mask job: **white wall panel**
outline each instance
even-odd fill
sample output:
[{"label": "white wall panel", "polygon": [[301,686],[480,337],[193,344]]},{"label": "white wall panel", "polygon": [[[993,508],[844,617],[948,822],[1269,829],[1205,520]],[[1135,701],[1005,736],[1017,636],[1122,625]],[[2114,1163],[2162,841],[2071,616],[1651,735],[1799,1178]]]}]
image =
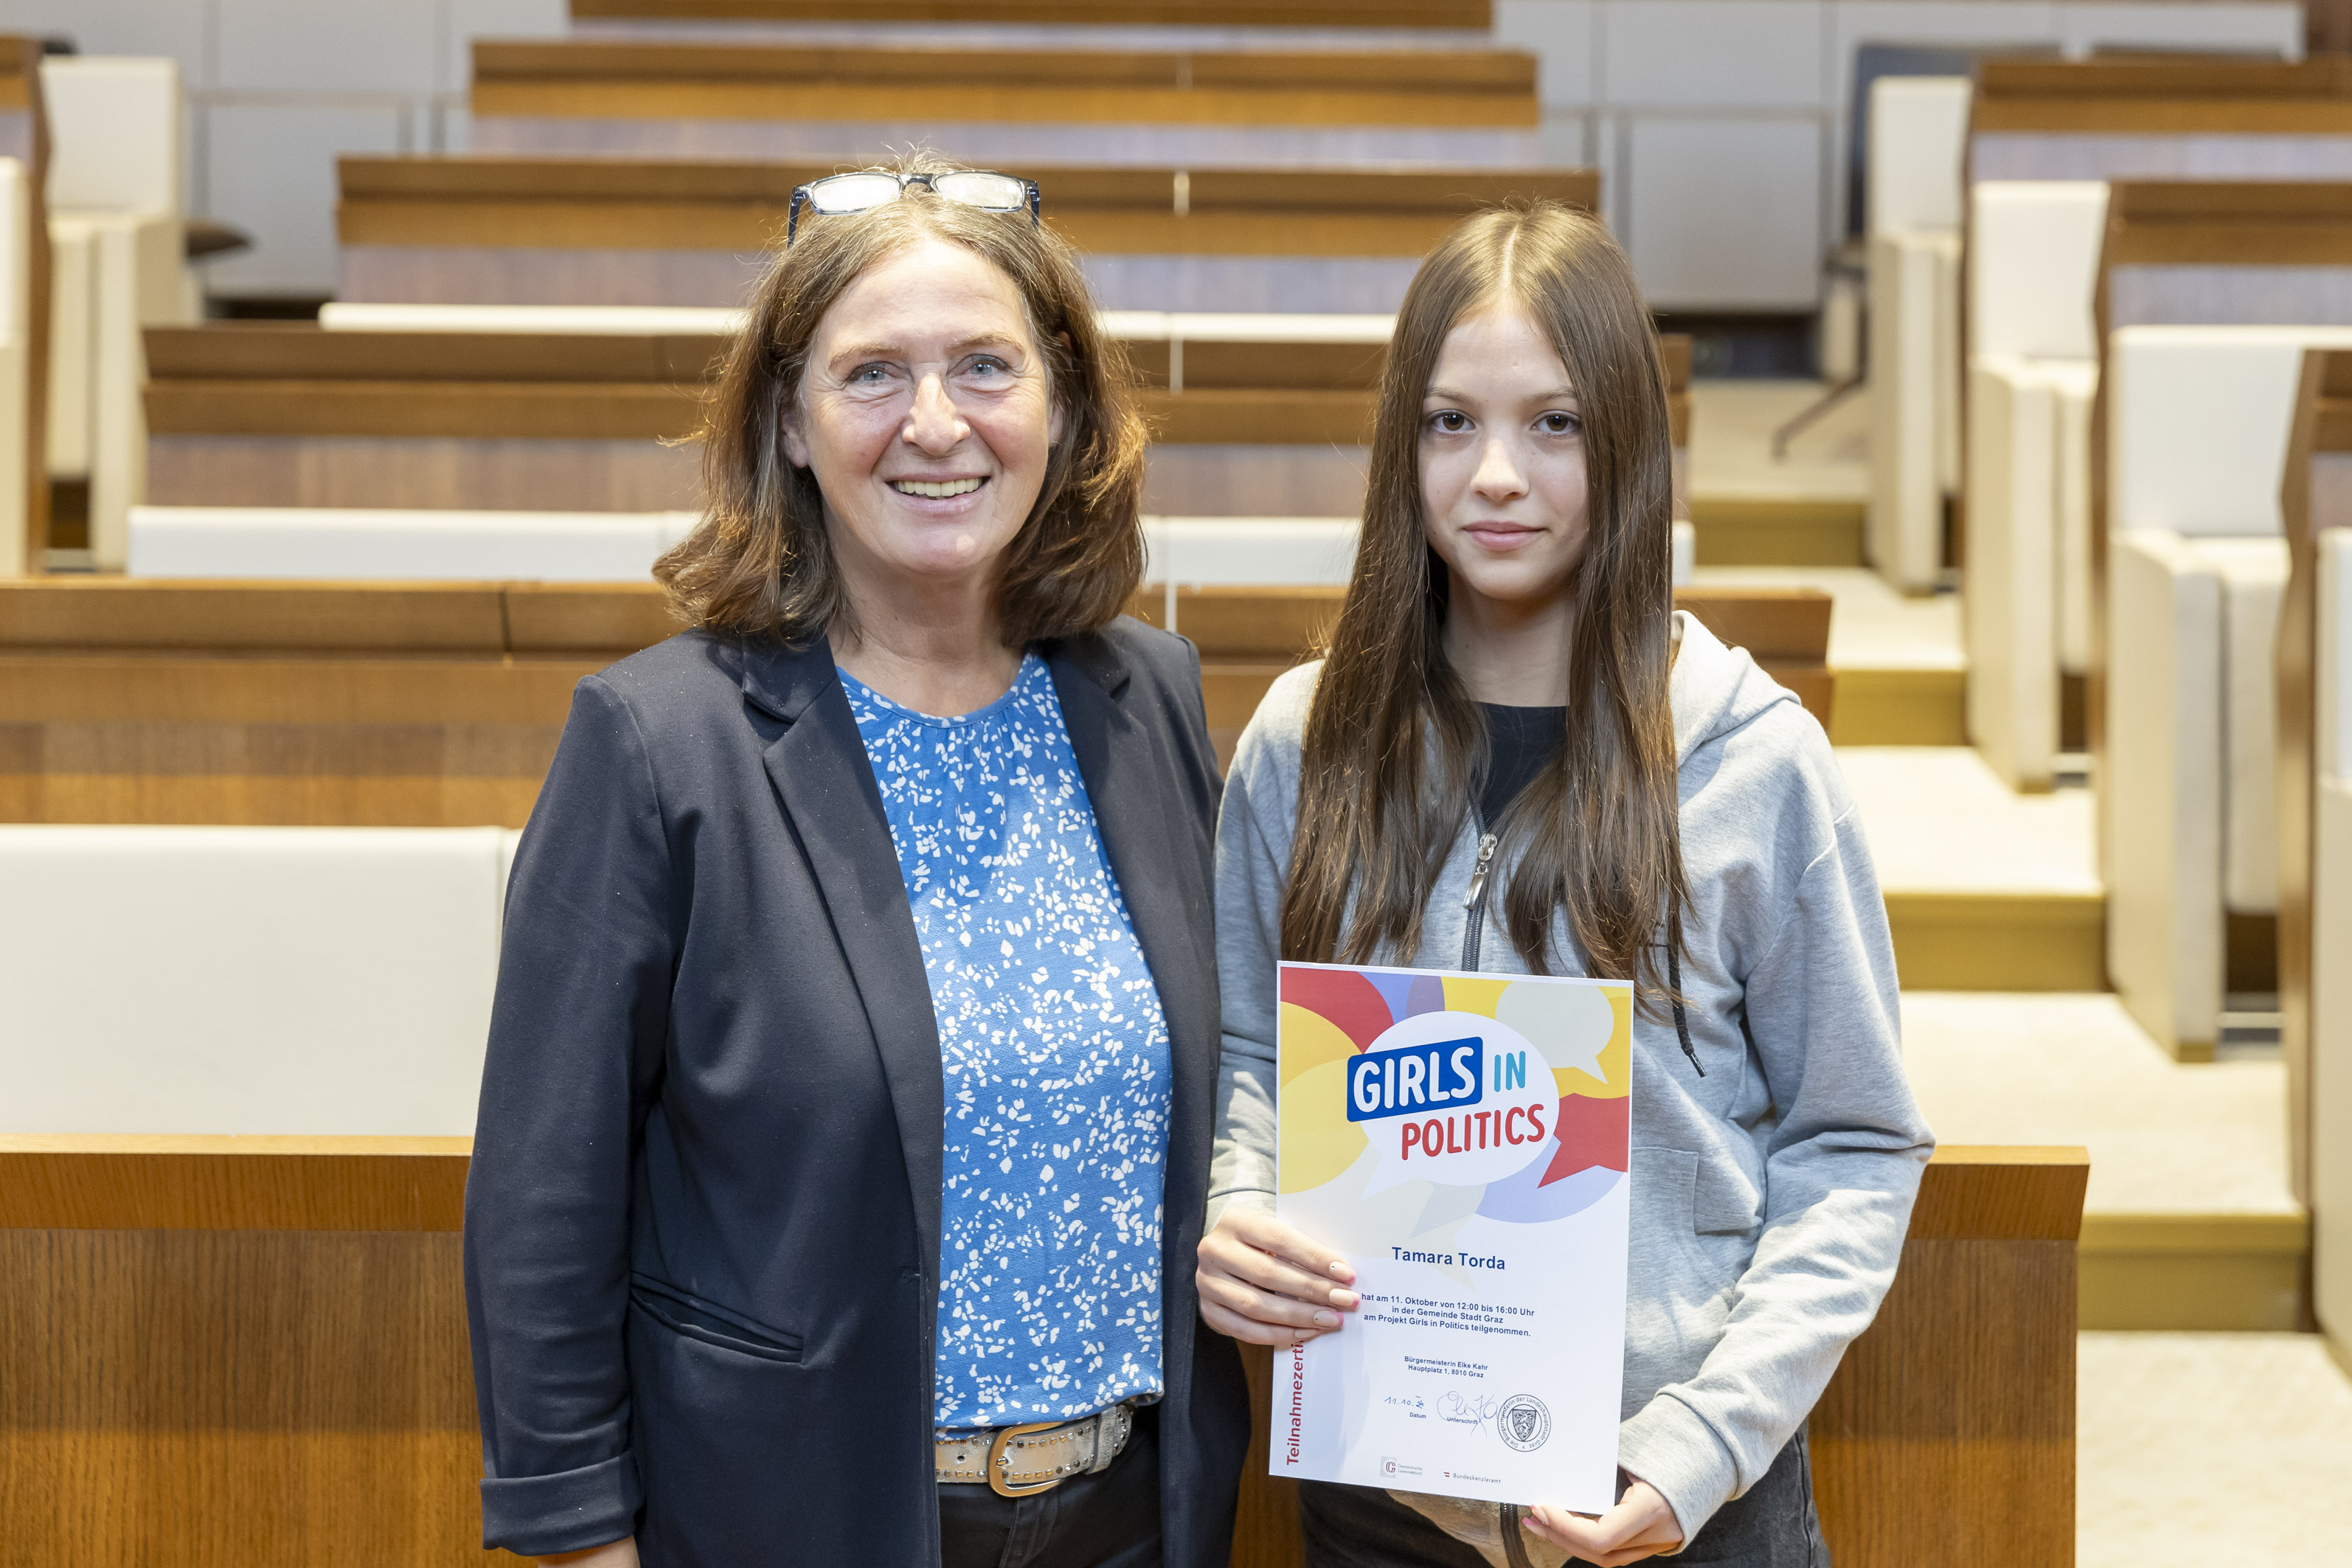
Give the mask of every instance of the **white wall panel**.
[{"label": "white wall panel", "polygon": [[209,215],[247,228],[256,236],[255,248],[212,264],[210,287],[217,294],[331,293],[335,285],[335,156],[341,153],[401,152],[405,107],[389,102],[382,107],[215,104],[206,110]]},{"label": "white wall panel", "polygon": [[40,68],[51,140],[47,198],[52,208],[95,208],[120,211],[183,212],[181,140],[183,119],[177,65],[169,56],[89,58],[61,57],[44,60]]},{"label": "white wall panel", "polygon": [[208,37],[211,6],[206,0],[0,0],[0,32],[70,37],[83,54],[130,55],[169,55],[179,61],[185,82],[192,87],[207,83]]},{"label": "white wall panel", "polygon": [[426,93],[434,89],[439,6],[421,3],[321,4],[320,0],[211,0],[218,12],[216,88],[307,92],[362,90]]},{"label": "white wall panel", "polygon": [[1605,102],[1629,106],[1686,105],[1712,110],[1738,108],[1831,108],[1842,90],[1826,80],[1827,6],[1811,0],[1607,0],[1601,19],[1601,92]]},{"label": "white wall panel", "polygon": [[1642,116],[1626,122],[1624,237],[1650,303],[1662,309],[1811,310],[1818,302],[1822,268],[1821,126],[1809,119],[1674,119]]},{"label": "white wall panel", "polygon": [[[1538,93],[1545,109],[1587,106],[1597,100],[1599,88],[1597,26],[1600,0],[1495,0],[1493,37],[1499,46],[1529,49],[1538,56]],[[539,0],[507,0],[510,4],[542,3]]]},{"label": "white wall panel", "polygon": [[2070,55],[2084,55],[2098,49],[2127,47],[2273,52],[2293,59],[2302,58],[2305,25],[2299,5],[2179,4],[2172,3],[2141,4],[2066,4],[2056,6],[2062,45]]}]

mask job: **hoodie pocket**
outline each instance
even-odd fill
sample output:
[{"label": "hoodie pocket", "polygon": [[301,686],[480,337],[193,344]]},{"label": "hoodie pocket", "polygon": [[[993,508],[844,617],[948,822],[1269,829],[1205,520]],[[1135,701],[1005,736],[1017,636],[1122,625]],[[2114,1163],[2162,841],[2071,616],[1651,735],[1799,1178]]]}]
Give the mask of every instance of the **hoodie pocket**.
[{"label": "hoodie pocket", "polygon": [[1703,1235],[1734,1235],[1748,1233],[1759,1223],[1761,1194],[1744,1171],[1728,1160],[1702,1158],[1697,1162],[1694,1195],[1694,1229]]},{"label": "hoodie pocket", "polygon": [[773,1363],[797,1364],[803,1359],[802,1336],[760,1323],[640,1273],[631,1276],[632,1304],[652,1321],[677,1335],[743,1355]]},{"label": "hoodie pocket", "polygon": [[1697,1235],[1746,1234],[1757,1224],[1759,1194],[1737,1165],[1712,1161],[1692,1151],[1652,1145],[1633,1150],[1636,1226],[1685,1227]]}]

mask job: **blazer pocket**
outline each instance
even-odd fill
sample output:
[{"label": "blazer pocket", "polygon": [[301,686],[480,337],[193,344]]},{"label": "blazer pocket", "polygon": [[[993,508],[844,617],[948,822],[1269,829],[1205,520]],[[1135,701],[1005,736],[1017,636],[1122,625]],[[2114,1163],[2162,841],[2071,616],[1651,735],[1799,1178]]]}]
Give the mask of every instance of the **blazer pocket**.
[{"label": "blazer pocket", "polygon": [[803,1359],[802,1336],[764,1325],[667,1284],[638,1273],[631,1277],[631,1302],[650,1319],[680,1336],[751,1357],[779,1363],[797,1364]]},{"label": "blazer pocket", "polygon": [[1700,1234],[1746,1234],[1759,1224],[1761,1193],[1736,1163],[1718,1159],[1701,1159],[1697,1164],[1694,1198],[1694,1229]]}]

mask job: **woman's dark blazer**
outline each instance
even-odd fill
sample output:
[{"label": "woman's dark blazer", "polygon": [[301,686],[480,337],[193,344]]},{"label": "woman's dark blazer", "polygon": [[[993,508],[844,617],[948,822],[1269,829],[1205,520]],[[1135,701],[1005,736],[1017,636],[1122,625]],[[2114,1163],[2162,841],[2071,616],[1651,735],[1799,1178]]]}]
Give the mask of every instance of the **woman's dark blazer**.
[{"label": "woman's dark blazer", "polygon": [[[583,679],[513,867],[466,1216],[466,1271],[485,1458],[484,1542],[530,1555],[588,1547],[635,1532],[646,1568],[772,1563],[919,1565],[940,1561],[932,1426],[944,1116],[940,1051],[923,961],[881,802],[829,647],[748,647],[689,632]],[[1212,922],[1212,843],[1218,780],[1190,644],[1126,619],[1044,649],[1106,847],[1155,982],[1171,1041],[1173,1105],[1164,1173],[1162,1519],[1171,1568],[1225,1563],[1249,1415],[1234,1347],[1199,1324],[1193,1277],[1211,1154],[1220,1027]]]}]

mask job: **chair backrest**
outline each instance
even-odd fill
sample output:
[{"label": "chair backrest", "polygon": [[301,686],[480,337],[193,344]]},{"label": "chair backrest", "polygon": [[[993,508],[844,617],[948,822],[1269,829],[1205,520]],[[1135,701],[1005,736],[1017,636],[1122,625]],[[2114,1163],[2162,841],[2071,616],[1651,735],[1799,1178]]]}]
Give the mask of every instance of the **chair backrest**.
[{"label": "chair backrest", "polygon": [[43,426],[34,395],[33,294],[34,252],[32,181],[26,163],[14,157],[0,157],[0,576],[22,574],[30,566],[29,492],[34,481],[45,481],[46,440],[37,447],[34,438]]},{"label": "chair backrest", "polygon": [[1967,313],[1969,354],[2090,359],[2097,353],[2094,310],[2102,232],[2105,222],[2107,186],[2096,181],[1979,181],[1969,187]]},{"label": "chair backrest", "polygon": [[[1865,184],[1867,232],[1873,236],[1914,230],[1958,231],[1963,222],[1962,177],[1970,83],[1966,74],[1951,75],[1882,75],[1874,81],[1868,98]],[[1866,132],[1856,127],[1857,144]],[[1858,216],[1854,226],[1859,232],[1864,220]]]},{"label": "chair backrest", "polygon": [[504,849],[499,829],[276,828],[0,826],[0,990],[9,997],[10,1026],[0,1033],[1,1131],[57,1132],[461,1135],[472,1131],[499,942]]},{"label": "chair backrest", "polygon": [[170,58],[108,57],[51,57],[41,63],[41,76],[54,147],[47,198],[54,208],[179,214],[184,208],[181,186],[181,94],[177,62]]},{"label": "chair backrest", "polygon": [[2279,501],[2305,350],[2352,348],[2352,327],[2129,326],[2112,334],[2106,361],[2108,518],[2116,530],[2161,529],[2186,536],[2277,536],[2284,528]]},{"label": "chair backrest", "polygon": [[127,573],[130,577],[319,581],[468,582],[504,581],[613,583],[646,581],[656,558],[684,538],[699,518],[692,512],[565,512],[357,510],[276,507],[136,507],[131,510]]}]

